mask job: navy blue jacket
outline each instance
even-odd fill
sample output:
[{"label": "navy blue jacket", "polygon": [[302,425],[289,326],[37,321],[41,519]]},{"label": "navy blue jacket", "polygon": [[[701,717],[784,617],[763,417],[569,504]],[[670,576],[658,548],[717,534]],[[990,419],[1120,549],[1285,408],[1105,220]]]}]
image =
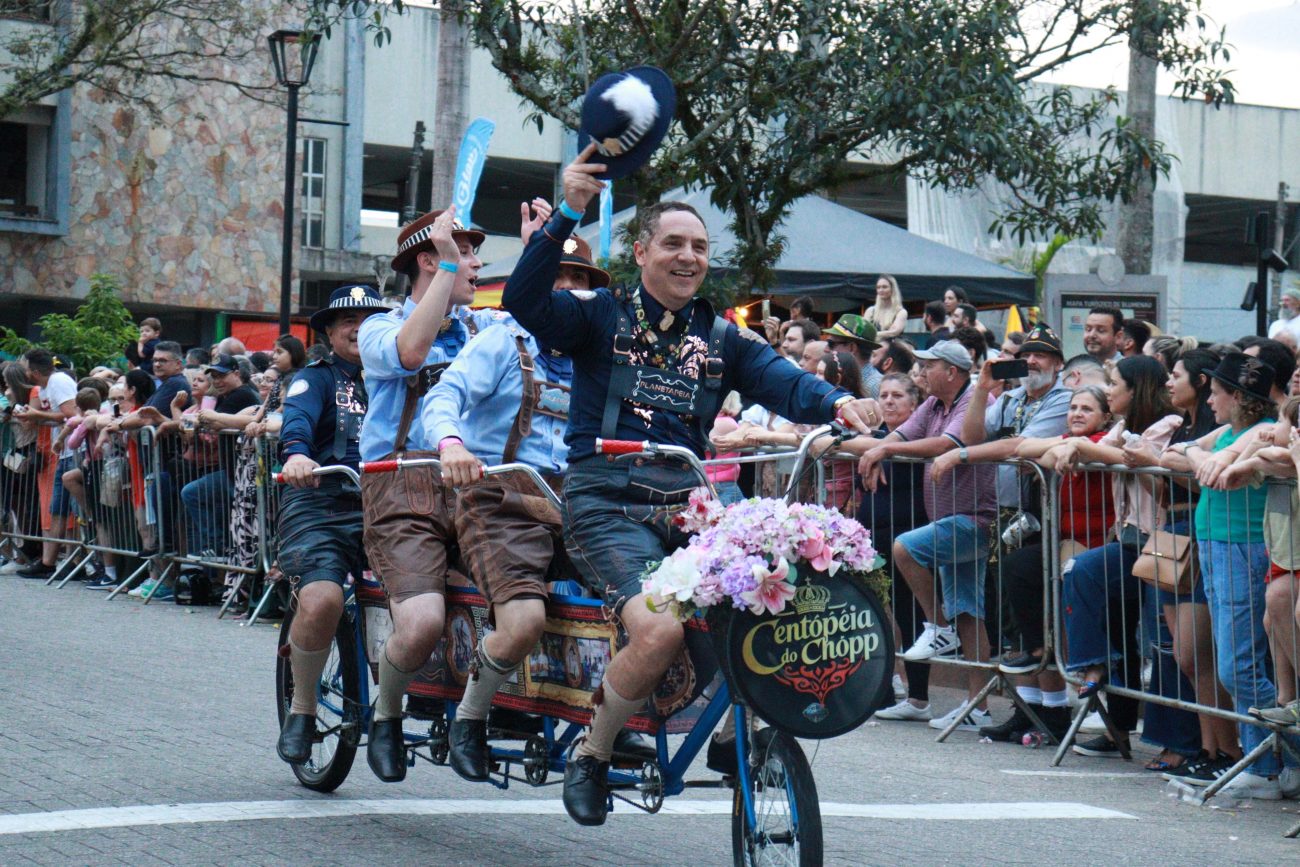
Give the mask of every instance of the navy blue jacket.
[{"label": "navy blue jacket", "polygon": [[[311,364],[296,373],[283,401],[281,426],[279,442],[282,460],[294,454],[303,454],[323,466],[342,464],[355,468],[360,459],[359,437],[348,437],[345,457],[339,462],[332,457],[337,424],[334,376],[328,364],[321,362]],[[355,379],[361,370],[359,366],[336,356],[331,356],[332,361],[347,377]],[[361,403],[360,411],[364,413],[365,406]]]},{"label": "navy blue jacket", "polygon": [[[543,344],[574,357],[574,373],[567,438],[570,463],[594,454],[594,439],[599,436],[612,363],[617,307],[623,304],[634,321],[631,302],[617,299],[608,289],[577,293],[552,291],[563,250],[562,246],[577,224],[556,210],[548,224],[534,234],[506,284],[503,295],[503,306]],[[833,402],[847,395],[776,354],[770,346],[741,337],[734,325],[728,325],[722,349],[723,362],[722,395],[733,390],[792,421],[802,423],[825,423],[834,417]],[[637,411],[624,400],[619,415],[617,438],[687,446],[703,457],[706,446],[697,427],[673,413]],[[693,316],[688,334],[707,345],[712,321],[706,316]],[[646,291],[641,294],[649,321],[656,322],[664,310]]]}]

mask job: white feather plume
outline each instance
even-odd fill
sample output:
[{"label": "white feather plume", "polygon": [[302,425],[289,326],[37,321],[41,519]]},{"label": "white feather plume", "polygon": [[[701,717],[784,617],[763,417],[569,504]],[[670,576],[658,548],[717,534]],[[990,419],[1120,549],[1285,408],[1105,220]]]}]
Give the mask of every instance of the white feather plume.
[{"label": "white feather plume", "polygon": [[658,106],[650,86],[641,79],[633,75],[627,75],[619,82],[606,90],[600,97],[612,104],[614,108],[628,117],[631,125],[636,128],[645,128],[654,123],[658,113]]}]

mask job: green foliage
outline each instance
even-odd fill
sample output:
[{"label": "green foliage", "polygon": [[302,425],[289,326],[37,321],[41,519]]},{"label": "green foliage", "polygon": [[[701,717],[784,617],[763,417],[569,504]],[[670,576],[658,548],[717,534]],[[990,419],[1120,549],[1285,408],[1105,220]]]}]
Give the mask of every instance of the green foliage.
[{"label": "green foliage", "polygon": [[42,332],[42,342],[32,343],[6,328],[0,328],[0,349],[17,356],[34,346],[43,346],[56,355],[70,360],[78,373],[83,375],[96,365],[122,365],[124,348],[138,339],[138,330],[129,312],[119,298],[120,284],[115,276],[100,273],[92,275],[88,294],[73,316],[54,313],[44,315],[36,321]]}]

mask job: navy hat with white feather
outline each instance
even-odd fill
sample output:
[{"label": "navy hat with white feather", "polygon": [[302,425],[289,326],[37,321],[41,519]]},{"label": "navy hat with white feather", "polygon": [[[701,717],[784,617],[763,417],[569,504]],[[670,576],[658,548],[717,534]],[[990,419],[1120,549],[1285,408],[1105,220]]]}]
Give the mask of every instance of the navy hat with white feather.
[{"label": "navy hat with white feather", "polygon": [[604,75],[593,84],[584,97],[579,136],[579,150],[594,142],[598,152],[589,161],[606,164],[607,170],[596,177],[607,180],[625,177],[644,165],[667,133],[675,111],[675,90],[671,81],[662,70],[651,66],[640,66],[628,70]]}]

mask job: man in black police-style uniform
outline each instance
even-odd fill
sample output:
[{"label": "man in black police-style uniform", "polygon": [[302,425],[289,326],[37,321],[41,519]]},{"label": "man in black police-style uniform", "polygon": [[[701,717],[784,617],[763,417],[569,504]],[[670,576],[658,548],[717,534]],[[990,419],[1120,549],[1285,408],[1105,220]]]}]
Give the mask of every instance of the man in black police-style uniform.
[{"label": "man in black police-style uniform", "polygon": [[[683,627],[670,613],[651,611],[639,589],[646,567],[687,541],[670,520],[700,481],[678,462],[640,458],[616,463],[596,452],[595,439],[643,440],[685,446],[701,456],[722,399],[733,388],[791,421],[816,424],[836,418],[864,432],[880,421],[874,400],[858,400],[779,357],[763,339],[748,340],[696,295],[709,269],[709,235],[700,215],[686,203],[664,202],[643,210],[635,251],[641,284],[625,289],[581,293],[551,291],[566,241],[606,178],[623,176],[645,161],[667,129],[672,114],[672,85],[661,70],[642,67],[597,80],[584,102],[582,140],[591,142],[563,174],[564,199],[547,223],[535,232],[504,289],[503,304],[537,340],[573,356],[573,387],[566,440],[570,452],[563,514],[566,549],[587,583],[601,593],[628,633],[628,644],[613,657],[593,701],[596,706],[589,733],[574,745],[566,767],[563,801],[571,818],[583,825],[604,823],[608,797],[607,772],[615,736],[651,693],[683,643]],[[618,106],[640,101],[648,94],[655,104],[634,106],[630,114]]]},{"label": "man in black police-style uniform", "polygon": [[293,765],[309,759],[315,739],[317,685],[323,672],[344,603],[343,588],[348,573],[358,578],[362,570],[362,502],[359,488],[341,474],[313,476],[316,467],[344,465],[356,469],[360,458],[358,442],[367,405],[357,335],[364,318],[388,309],[372,287],[355,285],[334,290],[329,305],[311,316],[310,326],[327,337],[332,351],[328,356],[309,365],[295,376],[284,400],[280,442],[284,479],[288,486],[280,500],[278,565],[291,582],[297,603],[289,635],[290,661],[294,686],[292,703],[277,744],[278,756]]}]

